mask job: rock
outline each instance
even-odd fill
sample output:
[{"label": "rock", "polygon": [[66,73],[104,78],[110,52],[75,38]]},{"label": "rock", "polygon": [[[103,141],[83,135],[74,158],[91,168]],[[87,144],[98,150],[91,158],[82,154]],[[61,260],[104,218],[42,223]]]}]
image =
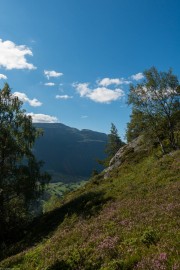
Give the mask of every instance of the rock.
[{"label": "rock", "polygon": [[109,163],[109,167],[108,167],[103,171],[104,175],[104,179],[105,179],[109,178],[110,174],[111,171],[117,168],[127,159],[129,154],[132,153],[137,152],[135,153],[140,152],[143,150],[144,150],[143,140],[143,136],[139,136],[131,142],[124,146],[120,148],[113,158],[111,159]]}]

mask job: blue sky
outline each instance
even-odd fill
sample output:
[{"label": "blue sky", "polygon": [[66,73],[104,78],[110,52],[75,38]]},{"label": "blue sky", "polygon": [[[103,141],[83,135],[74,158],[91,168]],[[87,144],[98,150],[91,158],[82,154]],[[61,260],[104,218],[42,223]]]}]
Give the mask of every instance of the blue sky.
[{"label": "blue sky", "polygon": [[180,77],[180,1],[176,0],[75,0],[33,0],[29,1],[17,0],[0,0],[0,89],[7,81],[15,94],[24,102],[24,109],[33,116],[34,121],[59,122],[80,129],[86,128],[108,133],[112,122],[116,125],[122,138],[125,134],[126,124],[129,120],[130,110],[126,103],[129,89],[129,84],[139,82],[142,78],[142,72],[152,66],[156,66],[160,71],[166,71],[171,67],[176,75]]}]

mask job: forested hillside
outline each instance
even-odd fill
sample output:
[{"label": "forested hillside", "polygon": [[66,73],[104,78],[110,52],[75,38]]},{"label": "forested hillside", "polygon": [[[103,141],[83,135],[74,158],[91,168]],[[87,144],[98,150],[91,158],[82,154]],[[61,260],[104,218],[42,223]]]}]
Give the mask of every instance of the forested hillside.
[{"label": "forested hillside", "polygon": [[44,161],[44,168],[50,172],[53,176],[52,180],[58,182],[56,181],[72,182],[81,180],[81,178],[87,179],[91,174],[94,169],[99,171],[103,169],[101,165],[97,163],[97,159],[104,159],[106,155],[104,151],[107,143],[107,136],[106,134],[85,129],[80,131],[80,130],[73,128],[67,126],[59,123],[53,124],[40,123],[34,125],[38,128],[42,128],[44,135],[37,140],[34,147],[34,153],[38,159]]}]

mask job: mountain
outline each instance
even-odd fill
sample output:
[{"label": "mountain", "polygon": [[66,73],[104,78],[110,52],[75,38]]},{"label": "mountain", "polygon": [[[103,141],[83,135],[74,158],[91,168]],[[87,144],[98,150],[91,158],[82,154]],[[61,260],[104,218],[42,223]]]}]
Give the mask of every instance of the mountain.
[{"label": "mountain", "polygon": [[54,181],[59,181],[63,179],[64,181],[68,181],[78,180],[82,178],[88,178],[91,174],[94,169],[98,171],[102,170],[102,166],[98,164],[96,160],[105,158],[105,154],[104,152],[107,141],[107,135],[103,133],[93,131],[85,129],[81,130],[75,129],[77,128],[72,128],[60,123],[55,123],[51,124],[47,123],[39,123],[34,125],[37,127],[43,129],[44,135],[38,139],[35,144],[34,151],[37,158],[45,162],[44,169],[50,172],[53,176]]},{"label": "mountain", "polygon": [[36,269],[57,270],[73,270],[77,269],[86,270],[169,270],[180,269],[179,250],[179,212],[180,198],[179,194],[180,186],[179,178],[180,172],[179,162],[180,158],[180,150],[164,155],[159,155],[158,150],[154,149],[151,153],[147,151],[140,138],[123,147],[110,162],[110,167],[92,178],[81,188],[66,195],[63,200],[59,200],[53,210],[34,220],[32,224],[25,230],[23,239],[19,239],[9,247],[4,245],[4,250],[0,252],[5,259],[0,262],[0,268],[28,269],[32,270]]}]

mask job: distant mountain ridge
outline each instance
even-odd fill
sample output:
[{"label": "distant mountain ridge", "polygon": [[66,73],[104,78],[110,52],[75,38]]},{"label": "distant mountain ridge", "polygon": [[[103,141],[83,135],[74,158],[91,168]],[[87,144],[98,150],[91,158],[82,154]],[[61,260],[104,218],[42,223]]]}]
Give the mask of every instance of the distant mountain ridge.
[{"label": "distant mountain ridge", "polygon": [[65,125],[60,123],[39,123],[34,125],[38,128],[44,129],[44,135],[38,139],[35,144],[34,151],[37,159],[45,161],[44,168],[54,175],[54,180],[57,181],[63,180],[60,178],[72,179],[77,177],[77,179],[90,177],[93,169],[100,171],[103,167],[99,165],[96,160],[105,158],[105,154],[104,152],[107,141],[107,135],[103,133],[98,132],[86,129],[80,130]]}]

